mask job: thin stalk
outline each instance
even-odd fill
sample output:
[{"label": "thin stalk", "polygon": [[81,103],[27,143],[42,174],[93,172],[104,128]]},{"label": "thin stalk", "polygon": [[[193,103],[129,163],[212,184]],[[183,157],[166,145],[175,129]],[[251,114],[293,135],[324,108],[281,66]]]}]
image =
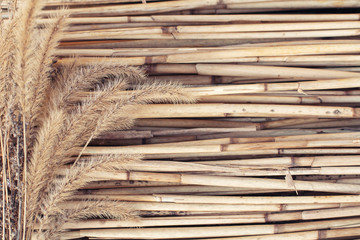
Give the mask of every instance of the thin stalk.
[{"label": "thin stalk", "polygon": [[[21,236],[23,233],[21,230],[22,225],[21,220],[22,222],[22,215],[23,207],[22,209],[23,200],[22,202],[23,198],[21,197],[19,197],[18,215],[18,224],[17,240],[20,240]],[[19,141],[20,142],[19,136],[17,136],[16,147],[17,145],[16,150],[17,162],[18,166],[21,166],[20,157]],[[19,185],[21,181],[20,176],[20,174],[18,174],[17,183],[18,189],[20,189],[20,187]]]},{"label": "thin stalk", "polygon": [[82,155],[86,148],[93,138],[94,136],[94,132],[89,138],[87,142],[86,142],[84,146],[78,155],[76,159],[73,164],[74,167]]},{"label": "thin stalk", "polygon": [[2,153],[3,177],[3,181],[2,185],[3,185],[2,191],[3,191],[2,195],[3,201],[2,208],[3,213],[2,220],[2,240],[5,240],[5,210],[6,187],[6,179],[5,162],[5,151],[3,145],[3,135],[1,132],[0,141]]},{"label": "thin stalk", "polygon": [[[24,151],[24,157],[23,177],[23,184],[24,196],[23,194],[24,200],[24,204],[23,229],[23,238],[21,239],[25,240],[26,232],[26,224],[27,200],[27,189],[26,185],[27,173],[27,149],[26,132],[25,117],[23,114],[23,131]],[[20,212],[19,214],[21,214]]]},{"label": "thin stalk", "polygon": [[[9,138],[9,134],[7,131],[6,136],[6,141],[4,142],[6,149],[6,156],[8,175],[9,179],[9,183],[6,182],[7,185],[8,183],[10,187],[12,186],[11,177],[11,172],[10,168],[11,168],[10,162],[9,149],[9,141],[8,143]],[[11,235],[12,230],[11,223],[13,222],[11,222],[10,205],[8,201],[10,197],[11,200],[11,197],[8,192],[7,187],[6,188],[7,195],[6,202],[8,203],[6,203],[8,207],[7,206],[8,220],[8,226],[9,233],[8,231],[9,239],[11,239],[12,233]]]}]

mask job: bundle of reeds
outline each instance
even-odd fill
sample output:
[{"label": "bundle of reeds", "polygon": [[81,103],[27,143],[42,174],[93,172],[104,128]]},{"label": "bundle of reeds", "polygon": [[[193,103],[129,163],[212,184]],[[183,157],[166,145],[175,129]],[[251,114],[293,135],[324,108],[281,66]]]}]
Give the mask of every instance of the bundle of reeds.
[{"label": "bundle of reeds", "polygon": [[[139,66],[149,75],[149,79],[129,83],[125,89],[118,89],[108,98],[115,102],[121,102],[129,98],[129,91],[136,95],[146,94],[156,103],[136,106],[136,110],[126,113],[126,117],[136,119],[132,128],[127,130],[108,127],[106,131],[72,147],[62,165],[56,168],[53,175],[63,179],[76,161],[86,165],[90,158],[97,160],[103,156],[142,154],[143,161],[121,163],[122,168],[112,172],[102,168],[83,174],[85,184],[56,205],[66,213],[92,202],[120,202],[132,207],[138,219],[87,219],[71,220],[63,224],[61,239],[87,238],[92,239],[337,239],[355,239],[360,237],[360,132],[360,56],[358,1],[348,0],[303,1],[273,0],[73,0],[50,0],[39,14],[35,22],[39,28],[54,22],[52,17],[59,6],[66,5],[65,13],[69,15],[59,47],[54,53],[57,57],[55,67],[68,68],[73,64],[73,55],[77,56],[77,64],[84,67],[97,63],[112,67],[125,64]],[[197,97],[197,104],[164,104],[163,99],[170,99],[177,92],[149,92],[147,88],[136,86],[145,81],[160,84],[171,80],[188,85],[180,94]],[[74,109],[73,105],[93,97],[95,92],[80,87],[68,99],[68,110]],[[52,229],[50,225],[35,222],[34,230]],[[13,7],[5,1],[2,6],[5,11]],[[55,178],[54,184],[61,181]]]}]

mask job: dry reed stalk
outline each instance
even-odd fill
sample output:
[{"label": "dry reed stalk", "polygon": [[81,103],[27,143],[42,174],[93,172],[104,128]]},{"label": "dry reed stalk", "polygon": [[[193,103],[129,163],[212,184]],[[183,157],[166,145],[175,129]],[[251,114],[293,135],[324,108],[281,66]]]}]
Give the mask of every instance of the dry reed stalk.
[{"label": "dry reed stalk", "polygon": [[[205,102],[241,102],[242,99],[249,97],[249,102],[251,102],[252,96],[223,96],[228,95],[252,93],[276,92],[280,91],[293,90],[303,91],[312,90],[352,88],[359,87],[359,78],[346,78],[344,79],[338,79],[324,80],[280,83],[267,83],[243,84],[227,86],[216,86],[204,87],[186,88],[186,91],[200,98],[200,101]],[[321,103],[322,101],[321,97],[279,97],[278,101],[272,100],[270,95],[268,102],[284,103],[288,102],[293,103],[295,99],[295,104],[296,103]],[[76,101],[87,96],[91,95],[91,93],[84,93],[82,94],[78,94],[74,101]],[[264,101],[267,101],[262,99],[267,97],[256,96],[252,98],[259,102]],[[348,101],[351,100],[357,99],[357,96],[346,96]],[[126,91],[124,92],[119,92],[117,99],[121,99],[122,95],[127,93]],[[207,96],[216,96],[220,94],[220,97],[215,97],[216,101],[212,100],[213,98]],[[342,100],[335,100],[336,104]],[[293,102],[289,99],[294,99]]]},{"label": "dry reed stalk", "polygon": [[281,105],[274,105],[268,104],[264,105],[246,104],[208,104],[186,105],[180,105],[172,106],[170,110],[168,105],[164,104],[165,105],[151,105],[144,107],[139,106],[138,112],[132,116],[135,118],[152,118],[156,117],[161,118],[178,118],[201,117],[281,117],[301,117],[312,118],[316,117],[325,118],[356,118],[358,114],[356,108],[346,107],[339,107],[323,106],[319,107],[315,106],[303,106]]},{"label": "dry reed stalk", "polygon": [[151,227],[178,226],[212,224],[221,224],[259,223],[263,223],[264,219],[262,214],[252,214],[250,215],[241,215],[205,216],[189,216],[169,217],[143,218],[136,221],[127,221],[105,220],[92,220],[75,222],[66,224],[65,227],[68,229],[95,228],[109,228],[132,227]]},{"label": "dry reed stalk", "polygon": [[183,135],[200,135],[212,133],[226,132],[249,131],[255,131],[257,130],[256,126],[253,125],[247,126],[246,125],[242,127],[230,128],[200,128],[184,129],[180,129],[156,130],[152,131],[153,135],[156,136],[164,136]]},{"label": "dry reed stalk", "polygon": [[[217,5],[217,0],[198,1],[181,0],[176,1],[168,2],[153,2],[146,4],[130,4],[114,6],[103,6],[90,8],[80,8],[68,9],[66,13],[71,15],[69,16],[99,15],[103,16],[124,15],[128,15],[149,14],[165,12],[172,11],[178,11]],[[54,10],[43,10],[41,15],[47,15],[51,14]]]},{"label": "dry reed stalk", "polygon": [[331,127],[344,127],[359,126],[359,121],[356,119],[347,119],[349,120],[344,120],[340,122],[335,120],[323,122],[318,123],[314,123],[302,124],[295,126],[298,128],[317,128],[322,127],[320,128],[326,127],[324,128]]},{"label": "dry reed stalk", "polygon": [[[188,212],[192,214],[200,213],[217,214],[253,214],[266,212],[265,219],[267,216],[266,222],[276,222],[298,220],[311,220],[331,218],[348,217],[358,216],[358,203],[350,204],[350,203],[343,207],[339,204],[293,204],[289,205],[285,204],[275,205],[270,204],[262,205],[239,205],[217,204],[198,204],[162,203],[140,202],[123,202],[133,206],[136,211],[169,211]],[[70,201],[60,206],[65,209],[73,209],[79,201]],[[294,211],[289,213],[288,211]]]},{"label": "dry reed stalk", "polygon": [[[252,225],[244,226],[212,227],[190,227],[174,228],[175,227],[162,228],[126,229],[86,230],[75,231],[69,234],[69,238],[89,237],[107,239],[135,239],[139,238],[146,239],[169,239],[170,236],[173,239],[179,238],[210,237],[228,237],[235,236],[258,235],[273,234],[286,233],[290,232],[312,230],[334,228],[347,226],[346,229],[351,228],[351,225],[358,225],[360,221],[356,218],[349,218],[351,219],[319,221],[302,223],[280,224]],[[64,235],[65,239],[69,239]]]},{"label": "dry reed stalk", "polygon": [[339,7],[343,8],[350,7],[356,7],[360,5],[357,1],[352,0],[339,2],[335,0],[331,0],[323,2],[315,1],[317,2],[306,0],[307,1],[296,0],[294,1],[272,1],[261,3],[252,2],[246,3],[230,3],[230,4],[226,6],[231,9],[232,8],[243,8],[247,9],[259,8],[264,9],[268,8],[273,9],[271,8],[291,9],[324,8],[335,8]]},{"label": "dry reed stalk", "polygon": [[184,159],[189,160],[195,158],[212,158],[217,157],[215,158],[224,157],[247,157],[252,155],[267,156],[272,155],[276,155],[280,154],[285,156],[290,155],[302,155],[306,154],[315,155],[325,155],[323,154],[329,155],[340,154],[338,155],[352,154],[359,155],[360,151],[356,148],[345,147],[347,148],[297,148],[285,149],[281,148],[277,149],[255,150],[232,151],[230,152],[220,152],[215,154],[211,152],[210,153],[200,152],[195,154],[193,153],[181,153],[153,154],[145,156],[144,159],[152,159],[157,158],[162,159],[166,158],[175,159]]},{"label": "dry reed stalk", "polygon": [[[359,232],[360,228],[356,227],[352,228],[341,228],[330,230],[326,230],[308,231],[292,233],[277,234],[265,235],[257,236],[257,240],[276,240],[297,239],[309,239],[314,240],[327,239],[335,237],[340,238],[344,238],[358,235],[358,230]],[[206,240],[216,240],[214,239],[223,240],[250,240],[254,238],[252,237],[232,237],[228,238],[213,238],[203,239]]]},{"label": "dry reed stalk", "polygon": [[[280,211],[281,205],[238,205],[216,204],[194,204],[162,203],[140,202],[124,202],[127,203],[132,203],[128,205],[133,206],[135,210],[142,211],[175,211],[198,212],[222,212],[227,213],[225,212],[236,213],[243,213],[245,214],[253,212],[275,212]],[[71,209],[78,204],[77,201],[69,201],[59,206],[65,209]],[[356,212],[352,212],[353,215],[356,215]],[[334,205],[332,205],[325,205],[330,207]],[[344,214],[349,214],[348,212]],[[321,208],[321,205],[318,206]]]},{"label": "dry reed stalk", "polygon": [[139,131],[131,130],[129,131],[121,131],[105,132],[101,134],[96,138],[101,139],[124,139],[143,138],[152,138],[153,136],[152,132],[150,131]]},{"label": "dry reed stalk", "polygon": [[334,79],[328,80],[306,81],[302,82],[280,83],[268,83],[248,84],[250,85],[245,84],[226,86],[201,87],[195,88],[188,88],[187,91],[192,92],[196,95],[200,96],[217,95],[240,94],[247,93],[264,92],[294,90],[315,90],[324,89],[351,88],[359,86],[358,82],[358,78],[349,78],[347,79]]},{"label": "dry reed stalk", "polygon": [[[301,8],[313,8],[336,7],[354,7],[358,6],[355,0],[344,3],[339,6],[337,1],[333,1],[335,4],[330,1],[321,4],[321,3],[309,1],[296,1],[292,4],[281,1],[269,1],[265,4],[261,3],[253,1],[245,3],[239,3],[238,1],[226,0],[220,3],[217,0],[199,1],[177,0],[179,1],[163,2],[153,2],[146,4],[139,4],[117,5],[114,7],[107,6],[93,7],[93,9],[83,8],[68,9],[68,13],[72,16],[106,16],[123,15],[150,14],[166,12],[174,12],[186,10],[204,8],[208,7],[212,8],[218,6],[226,6],[230,11],[235,8],[235,12],[242,12],[237,8],[243,9],[244,12],[251,12],[252,9],[257,9],[254,11],[268,10],[272,11],[278,9],[282,10],[286,9]],[[47,15],[51,14],[52,10],[44,10],[42,14]]]},{"label": "dry reed stalk", "polygon": [[347,78],[357,77],[359,73],[321,69],[300,68],[290,67],[285,67],[263,66],[240,65],[224,64],[196,64],[191,66],[195,69],[195,73],[202,75],[209,75],[232,76],[239,76],[277,78],[296,78],[312,80],[326,79]]},{"label": "dry reed stalk", "polygon": [[[359,140],[350,139],[350,140],[344,139],[346,140],[305,140],[291,141],[269,142],[241,143],[243,144],[212,144],[192,146],[188,145],[181,145],[171,144],[165,145],[159,144],[151,145],[108,147],[88,147],[83,153],[87,155],[112,154],[133,154],[140,153],[145,155],[145,157],[150,157],[154,154],[158,156],[161,155],[165,157],[168,155],[175,154],[187,156],[193,156],[199,153],[209,153],[216,157],[221,153],[225,152],[229,153],[234,152],[238,153],[243,151],[247,152],[253,150],[289,149],[300,148],[318,148],[337,147],[341,148],[346,147],[356,147],[360,145]],[[74,149],[74,154],[80,152],[82,148]]]},{"label": "dry reed stalk", "polygon": [[[200,196],[182,195],[160,194],[156,194],[153,196],[149,196],[151,201],[163,202],[186,203],[211,203],[234,204],[306,204],[329,203],[358,203],[359,195],[347,195],[325,196],[289,196],[275,197],[271,196],[251,197],[245,197],[213,196]],[[133,198],[137,198],[136,194]],[[124,200],[127,200],[126,195]]]},{"label": "dry reed stalk", "polygon": [[193,135],[191,136],[172,136],[156,137],[144,140],[145,144],[149,144],[166,143],[176,142],[185,141],[191,141],[196,139],[198,137]]},{"label": "dry reed stalk", "polygon": [[360,101],[360,98],[356,97],[357,96],[352,97],[344,96],[338,96],[335,98],[331,97],[313,96],[305,96],[301,97],[295,96],[277,96],[255,95],[232,95],[213,95],[203,96],[199,98],[199,103],[254,103],[277,104],[310,104],[333,103],[347,103],[356,102]]},{"label": "dry reed stalk", "polygon": [[[123,200],[125,195],[131,195],[154,194],[158,193],[161,194],[181,194],[204,195],[223,195],[228,194],[232,195],[241,194],[264,193],[273,192],[289,192],[286,190],[277,190],[273,189],[269,190],[265,189],[256,189],[248,190],[247,188],[235,187],[228,187],[206,186],[201,186],[181,185],[181,183],[176,183],[176,182],[172,185],[160,186],[125,188],[98,189],[96,190],[88,190],[82,195],[78,196],[74,196],[74,199],[82,199],[91,195],[86,195],[86,193],[91,194],[93,199],[105,199],[107,198],[115,200]],[[162,181],[154,181],[158,184]],[[140,201],[143,198],[139,198]]]},{"label": "dry reed stalk", "polygon": [[[67,21],[70,24],[99,24],[122,23],[195,23],[211,23],[246,22],[307,22],[350,21],[355,21],[359,20],[358,14],[248,14],[244,15],[238,14],[232,15],[160,15],[138,16],[114,17],[90,17],[72,18],[68,18]],[[37,23],[42,23],[48,21],[45,19],[40,19]]]},{"label": "dry reed stalk", "polygon": [[215,82],[214,78],[211,76],[190,75],[171,75],[169,76],[154,76],[150,77],[151,80],[156,81],[176,81],[181,83],[185,85],[208,85],[213,83],[214,82]]},{"label": "dry reed stalk", "polygon": [[220,128],[230,128],[253,127],[257,128],[259,124],[254,123],[242,122],[227,121],[215,120],[208,120],[186,119],[137,119],[135,123],[136,126],[151,127],[174,127],[181,128],[186,127],[186,128],[190,127],[192,128],[197,127]]},{"label": "dry reed stalk", "polygon": [[[230,143],[231,138],[235,138],[234,142],[236,143],[236,141],[239,143],[254,142],[259,141],[257,142],[272,141],[271,137],[283,136],[304,135],[312,135],[322,133],[339,133],[352,132],[351,130],[347,130],[336,128],[332,128],[328,129],[324,128],[318,129],[320,128],[312,129],[283,128],[285,129],[262,130],[250,133],[251,132],[245,132],[223,133],[217,134],[201,135],[196,138],[200,141],[197,143],[203,143],[199,140],[209,140],[209,143],[213,141],[217,143]],[[228,138],[227,140],[223,140],[222,138]],[[214,140],[218,138],[220,140]],[[185,144],[184,142],[180,144]]]},{"label": "dry reed stalk", "polygon": [[[359,65],[359,57],[355,55],[336,55],[332,56],[324,55],[319,55],[315,56],[301,56],[279,57],[260,57],[254,58],[256,57],[235,58],[230,61],[236,62],[252,63],[263,65],[291,66],[325,66],[323,67],[338,66]],[[218,60],[214,60],[213,62],[218,62]],[[230,60],[224,60],[229,61]]]},{"label": "dry reed stalk", "polygon": [[149,187],[150,185],[151,187],[168,186],[176,186],[176,184],[163,182],[159,182],[139,181],[123,181],[119,180],[121,181],[94,181],[89,183],[81,189],[106,189],[119,187],[124,188]]},{"label": "dry reed stalk", "polygon": [[359,156],[355,155],[341,155],[337,156],[322,156],[300,157],[287,157],[265,158],[253,158],[249,159],[229,160],[223,160],[201,161],[197,161],[192,163],[199,163],[208,165],[229,166],[233,165],[238,166],[250,166],[254,168],[267,168],[272,166],[275,167],[313,167],[336,166],[355,166],[359,165]]},{"label": "dry reed stalk", "polygon": [[[77,1],[59,0],[49,0],[46,4],[46,6],[53,6],[64,5],[68,6],[75,5],[86,5],[93,4],[97,5],[98,4],[117,3],[128,3],[132,2],[137,3],[144,2],[140,0],[116,0],[112,1],[108,0],[88,0],[84,2],[85,1],[75,0]],[[147,2],[151,2],[155,0],[146,0]]]},{"label": "dry reed stalk", "polygon": [[150,40],[134,40],[130,41],[118,40],[106,40],[90,41],[68,42],[62,42],[59,47],[66,48],[70,48],[75,47],[80,49],[89,48],[89,49],[94,48],[132,48],[130,47],[142,48],[140,47],[146,48],[153,47],[151,48],[178,47],[197,47],[201,46],[208,47],[213,47],[227,45],[243,44],[245,43],[252,42],[256,43],[261,42],[268,42],[272,40],[249,40],[229,39],[217,40],[219,39],[210,40],[212,39],[184,40],[162,40],[160,39],[156,41]]},{"label": "dry reed stalk", "polygon": [[252,24],[241,24],[201,25],[199,26],[181,25],[173,27],[148,27],[132,29],[133,28],[123,29],[119,29],[118,33],[125,34],[134,34],[136,39],[136,35],[141,34],[156,34],[169,33],[173,34],[184,33],[218,33],[237,32],[235,33],[244,32],[259,32],[282,31],[312,30],[335,29],[355,29],[359,27],[359,23],[356,21],[348,21],[338,22],[340,21],[333,22],[329,22],[293,23],[274,23]]},{"label": "dry reed stalk", "polygon": [[[328,119],[323,119],[316,118],[312,119],[287,119],[283,120],[271,121],[265,122],[260,124],[262,130],[263,129],[269,129],[285,127],[293,126],[297,126],[303,124],[318,122],[324,122],[331,121]],[[267,97],[269,97],[268,95]]]},{"label": "dry reed stalk", "polygon": [[346,184],[328,183],[312,181],[300,181],[294,180],[291,186],[288,185],[287,181],[278,179],[261,178],[239,177],[216,176],[206,175],[180,174],[151,173],[133,172],[120,172],[116,174],[108,174],[101,172],[97,172],[88,176],[100,179],[123,180],[139,180],[158,181],[173,182],[177,183],[195,185],[218,186],[236,187],[266,189],[292,190],[297,189],[297,190],[310,191],[336,192],[341,193],[358,194],[360,191],[359,185],[351,184]]},{"label": "dry reed stalk", "polygon": [[[322,69],[300,68],[283,67],[263,66],[224,64],[158,64],[154,64],[149,66],[149,72],[153,74],[192,74],[206,75],[227,76],[257,77],[274,78],[289,78],[314,80],[325,79],[348,78],[360,76],[357,73],[351,72]],[[267,74],[258,75],[258,72],[264,72]],[[114,62],[116,62],[116,58],[114,58]],[[227,71],[222,71],[223,68]],[[251,71],[254,73],[250,75]],[[276,75],[272,74],[276,72]]]}]

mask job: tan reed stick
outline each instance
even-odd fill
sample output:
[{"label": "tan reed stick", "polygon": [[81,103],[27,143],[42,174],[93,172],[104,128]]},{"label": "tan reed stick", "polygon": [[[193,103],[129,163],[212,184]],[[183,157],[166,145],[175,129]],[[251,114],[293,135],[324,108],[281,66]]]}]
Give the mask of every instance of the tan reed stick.
[{"label": "tan reed stick", "polygon": [[360,6],[360,3],[354,0],[343,1],[339,3],[338,1],[334,0],[324,1],[318,2],[320,1],[303,0],[287,1],[281,1],[277,0],[279,1],[271,1],[262,3],[258,2],[258,3],[253,2],[245,3],[231,3],[227,5],[227,8],[239,8],[244,9],[262,8],[260,9],[269,8],[277,8],[286,9],[317,8],[329,8],[344,7],[342,8],[351,7],[355,7]]},{"label": "tan reed stick", "polygon": [[[108,198],[114,200],[123,200],[123,196],[134,194],[138,196],[142,194],[189,194],[199,196],[203,195],[210,196],[232,195],[251,194],[259,194],[276,193],[293,192],[293,190],[263,189],[255,189],[241,188],[239,187],[235,188],[227,187],[205,186],[194,186],[182,185],[180,186],[175,184],[172,186],[146,187],[124,188],[101,189],[95,190],[87,190],[86,193],[91,193],[92,199],[104,199]],[[86,194],[83,194],[78,196],[74,196],[74,199],[82,199],[86,197]],[[139,197],[138,201],[145,198]]]},{"label": "tan reed stick", "polygon": [[[92,17],[70,18],[66,20],[70,24],[99,24],[122,23],[195,23],[220,23],[243,22],[307,22],[350,21],[355,21],[359,20],[359,15],[350,13],[348,14],[247,14],[219,15],[148,15],[144,16],[102,17]],[[37,22],[42,23],[49,21],[44,19],[39,19]],[[61,4],[76,4],[73,2],[64,2]],[[78,1],[80,5],[82,2]]]},{"label": "tan reed stick", "polygon": [[309,30],[337,29],[355,29],[359,27],[358,21],[344,21],[342,22],[337,21],[333,22],[311,22],[289,23],[273,23],[251,24],[236,24],[206,25],[194,26],[188,25],[184,25],[165,27],[155,27],[131,28],[119,29],[118,32],[124,34],[132,34],[136,35],[141,34],[153,34],[172,33],[176,34],[181,33],[210,33],[243,32],[255,32],[286,31]]},{"label": "tan reed stick", "polygon": [[197,127],[201,127],[206,128],[204,127],[213,128],[230,128],[253,127],[257,128],[259,124],[255,123],[243,122],[228,121],[214,120],[207,120],[187,119],[137,119],[135,123],[136,126],[151,127],[173,127],[186,128],[190,127],[192,128]]},{"label": "tan reed stick", "polygon": [[267,104],[260,105],[252,104],[200,104],[192,105],[182,104],[170,106],[165,104],[159,105],[150,104],[146,106],[139,106],[139,111],[131,116],[137,118],[152,118],[156,117],[161,118],[178,118],[201,117],[299,117],[312,118],[316,117],[325,118],[355,118],[359,116],[357,108],[346,107],[318,106],[281,105]]},{"label": "tan reed stick", "polygon": [[235,177],[217,176],[213,176],[185,174],[146,173],[138,172],[121,172],[113,174],[102,172],[91,174],[91,177],[103,179],[118,180],[138,180],[159,181],[172,182],[195,185],[218,186],[237,187],[265,189],[296,190],[313,191],[335,192],[342,193],[356,194],[360,193],[360,186],[353,184],[344,184],[308,181],[298,181],[296,180],[292,181],[292,185],[289,185],[285,180],[264,178]]},{"label": "tan reed stick", "polygon": [[356,155],[340,155],[338,156],[322,156],[300,157],[286,157],[264,158],[257,158],[234,160],[225,160],[197,161],[194,163],[200,163],[208,165],[213,165],[213,164],[221,166],[221,165],[226,166],[232,165],[241,166],[248,166],[262,168],[262,167],[266,168],[271,166],[286,167],[313,167],[336,166],[355,166],[359,165],[360,156]]},{"label": "tan reed stick", "polygon": [[215,237],[238,236],[270,234],[284,233],[297,231],[301,231],[323,229],[327,229],[331,227],[343,227],[347,225],[359,224],[359,220],[356,218],[349,218],[351,219],[333,220],[322,221],[310,222],[302,223],[280,224],[253,225],[243,226],[211,227],[193,227],[175,228],[171,227],[165,228],[155,228],[133,229],[116,229],[96,230],[83,230],[71,232],[68,237],[93,237],[100,238],[133,239],[139,238],[146,239],[169,239],[169,237],[174,238]]},{"label": "tan reed stick", "polygon": [[[185,0],[170,1],[160,2],[151,2],[147,4],[129,4],[113,6],[101,6],[90,8],[82,7],[84,8],[79,8],[67,9],[66,13],[72,16],[78,16],[99,15],[103,16],[124,15],[128,15],[151,14],[172,11],[178,11],[197,8],[206,7],[216,6],[218,2],[217,0],[211,0],[201,1],[197,0],[193,1]],[[43,14],[44,16],[52,14],[53,10],[43,10]]]},{"label": "tan reed stick", "polygon": [[[359,227],[355,227],[353,228],[341,228],[329,230],[323,230],[309,231],[299,232],[280,234],[263,235],[257,236],[257,240],[277,240],[298,239],[307,239],[316,240],[320,239],[339,238],[344,238],[354,236],[358,235],[357,234],[360,229]],[[254,238],[252,237],[232,237],[228,238],[210,238],[213,240],[251,240]],[[206,240],[211,240],[206,238],[208,239],[203,239]]]},{"label": "tan reed stick", "polygon": [[141,218],[134,221],[129,221],[107,220],[103,219],[97,220],[92,220],[82,221],[67,223],[63,228],[70,229],[95,228],[110,228],[133,227],[150,227],[178,226],[195,225],[218,224],[229,224],[252,223],[264,223],[264,218],[263,214],[252,214],[250,215],[232,215],[196,216],[185,216],[167,217]]}]

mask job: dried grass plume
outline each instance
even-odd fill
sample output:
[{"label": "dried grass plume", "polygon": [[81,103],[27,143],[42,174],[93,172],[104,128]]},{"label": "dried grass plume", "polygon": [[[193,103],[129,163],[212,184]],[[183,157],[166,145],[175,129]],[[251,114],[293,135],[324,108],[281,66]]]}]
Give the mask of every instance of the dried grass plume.
[{"label": "dried grass plume", "polygon": [[[186,103],[194,100],[183,92],[181,86],[173,83],[147,83],[145,72],[136,67],[110,65],[103,63],[87,66],[80,66],[75,59],[65,66],[54,67],[55,51],[66,27],[66,17],[61,9],[46,25],[38,25],[36,19],[44,5],[44,0],[27,0],[8,22],[1,22],[0,53],[0,100],[2,197],[1,222],[3,239],[33,239],[33,235],[40,239],[57,239],[67,221],[91,217],[110,218],[130,218],[133,214],[129,207],[117,202],[88,200],[81,202],[71,210],[61,207],[64,203],[70,199],[77,190],[92,180],[89,176],[93,171],[117,171],[130,161],[140,161],[141,155],[109,155],[86,158],[77,149],[85,149],[92,139],[104,131],[127,129],[133,125],[134,119],[129,117],[131,112],[136,111],[138,105],[157,102],[178,103]],[[58,170],[67,165],[67,170],[59,175]],[[86,97],[78,97],[85,93]]]}]

